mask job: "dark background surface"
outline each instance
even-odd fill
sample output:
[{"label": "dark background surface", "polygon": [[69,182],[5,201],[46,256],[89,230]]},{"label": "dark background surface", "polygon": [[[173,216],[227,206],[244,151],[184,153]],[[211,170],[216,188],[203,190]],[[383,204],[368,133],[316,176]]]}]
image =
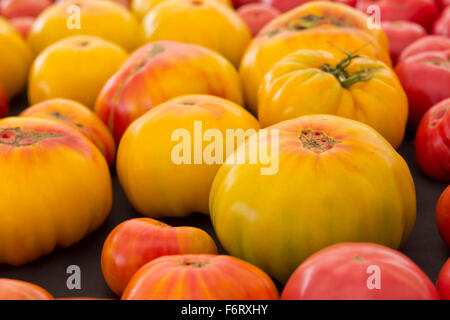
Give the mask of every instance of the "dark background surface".
[{"label": "dark background surface", "polygon": [[[85,297],[116,298],[106,284],[103,278],[100,265],[100,259],[103,243],[110,231],[122,221],[140,216],[129,203],[121,187],[113,170],[112,175],[114,194],[113,206],[109,217],[106,222],[101,228],[72,247],[64,249],[58,249],[50,255],[43,257],[32,263],[19,267],[0,265],[0,278],[12,278],[31,282],[41,286],[46,289],[57,298],[66,297]],[[450,252],[440,238],[437,229],[434,216],[436,203],[440,195],[448,184],[431,180],[424,176],[420,171],[414,159],[414,145],[410,136],[398,151],[405,158],[409,166],[416,185],[417,201],[417,217],[415,226],[411,235],[406,244],[401,250],[422,268],[435,283],[440,269],[449,256]],[[174,226],[196,226],[206,231],[215,239],[221,253],[225,253],[214,233],[209,217],[201,214],[194,214],[188,218],[163,219],[164,222]],[[81,289],[68,290],[66,283],[67,279],[70,275],[66,273],[67,267],[71,265],[78,265],[81,270]],[[11,115],[19,114],[27,105],[26,96],[22,95],[12,102]]]}]

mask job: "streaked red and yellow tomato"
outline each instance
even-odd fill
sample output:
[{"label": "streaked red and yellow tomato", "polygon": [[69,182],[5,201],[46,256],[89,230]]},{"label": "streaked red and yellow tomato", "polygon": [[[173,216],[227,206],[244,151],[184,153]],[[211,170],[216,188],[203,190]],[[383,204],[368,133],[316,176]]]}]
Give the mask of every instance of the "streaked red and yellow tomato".
[{"label": "streaked red and yellow tomato", "polygon": [[133,277],[129,283],[122,297],[123,300],[271,300],[278,299],[278,293],[274,284],[267,274],[258,268],[246,262],[230,256],[220,255],[174,255],[157,258],[140,269]]},{"label": "streaked red and yellow tomato", "polygon": [[332,114],[360,121],[373,127],[382,135],[396,148],[402,143],[408,115],[408,100],[396,75],[388,66],[379,61],[365,57],[359,57],[350,53],[342,60],[331,53],[323,50],[300,50],[287,55],[274,65],[265,76],[259,89],[258,108],[258,118],[262,127],[268,126],[286,120],[309,114]]},{"label": "streaked red and yellow tomato", "polygon": [[53,300],[53,296],[43,288],[28,282],[12,279],[0,278],[0,300]]},{"label": "streaked red and yellow tomato", "polygon": [[32,117],[56,120],[60,121],[69,126],[73,129],[78,131],[88,138],[93,144],[95,144],[105,157],[109,165],[112,166],[114,162],[116,148],[114,140],[106,125],[87,107],[75,101],[64,99],[50,99],[29,107],[21,113],[21,116],[28,117]]},{"label": "streaked red and yellow tomato", "polygon": [[0,205],[3,209],[0,214],[0,264],[22,265],[52,252],[55,247],[63,248],[74,244],[103,224],[110,211],[112,200],[112,189],[109,168],[102,154],[88,139],[68,126],[52,120],[20,117],[0,119]]},{"label": "streaked red and yellow tomato", "polygon": [[172,227],[159,221],[147,218],[138,218],[125,221],[117,226],[109,235],[104,243],[101,260],[103,275],[111,290],[120,296],[128,283],[137,270],[147,263],[161,256],[185,254],[217,254],[217,248],[212,238],[204,231],[200,229],[192,227]]},{"label": "streaked red and yellow tomato", "polygon": [[286,300],[440,300],[440,295],[434,285],[422,270],[412,261],[402,253],[380,245],[369,243],[342,243],[331,246],[320,251],[309,258],[299,266],[290,278],[283,291],[281,299]]},{"label": "streaked red and yellow tomato", "polygon": [[138,212],[150,217],[185,217],[194,212],[209,214],[208,202],[211,185],[215,175],[221,164],[225,162],[226,156],[235,150],[240,141],[239,136],[243,139],[248,135],[255,133],[260,128],[257,120],[241,106],[217,97],[205,95],[187,95],[167,101],[151,110],[134,122],[125,133],[119,145],[117,159],[117,171],[120,182],[129,200]]},{"label": "streaked red and yellow tomato", "polygon": [[285,282],[298,265],[312,254],[325,247],[342,241],[373,242],[395,248],[402,247],[414,226],[416,214],[416,201],[414,184],[407,164],[388,142],[372,128],[359,122],[330,115],[311,115],[285,121],[261,131],[257,139],[248,139],[248,143],[241,145],[233,156],[238,159],[244,157],[245,161],[224,164],[215,177],[210,196],[210,213],[214,228],[222,245],[230,254],[248,261],[261,268],[280,281]]}]

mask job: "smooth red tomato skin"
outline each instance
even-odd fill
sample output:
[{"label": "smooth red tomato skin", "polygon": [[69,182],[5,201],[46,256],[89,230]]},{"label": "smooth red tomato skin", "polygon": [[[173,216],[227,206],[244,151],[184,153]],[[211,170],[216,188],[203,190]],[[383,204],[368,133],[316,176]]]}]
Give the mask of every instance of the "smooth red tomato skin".
[{"label": "smooth red tomato skin", "polygon": [[[441,195],[438,201],[436,209],[436,221],[440,235],[448,247],[450,248],[450,184],[444,191]],[[449,280],[448,287],[449,293],[448,297],[450,298],[450,279]],[[449,272],[450,272],[450,266],[448,266]],[[448,262],[447,265],[450,265]]]},{"label": "smooth red tomato skin", "polygon": [[382,30],[386,33],[389,40],[390,48],[391,58],[394,64],[396,64],[399,56],[403,50],[410,44],[420,38],[424,37],[427,33],[425,29],[419,24],[407,21],[385,21],[381,23]]},{"label": "smooth red tomato skin", "polygon": [[9,108],[9,102],[7,94],[0,82],[0,118],[4,117],[8,114]]},{"label": "smooth red tomato skin", "polygon": [[450,50],[443,52],[426,52],[412,56],[402,61],[396,66],[395,71],[408,97],[409,105],[409,113],[408,126],[410,130],[414,130],[427,110],[437,103],[450,96],[450,66],[448,62],[450,58]]},{"label": "smooth red tomato skin", "polygon": [[433,22],[437,18],[439,11],[437,6],[433,0],[356,0],[356,8],[368,14],[367,7],[374,5],[380,7],[381,19],[383,21],[391,21],[406,20],[417,23],[429,30],[432,26]]},{"label": "smooth red tomato skin", "polygon": [[445,37],[450,37],[450,7],[447,7],[441,14],[439,18],[434,22],[432,33],[438,35],[447,36]]},{"label": "smooth red tomato skin", "polygon": [[450,97],[434,106],[425,114],[420,123],[417,132],[415,140],[416,159],[422,171],[432,178],[444,181],[450,181]]},{"label": "smooth red tomato skin", "polygon": [[173,227],[155,220],[148,218],[139,218],[125,221],[115,228],[106,239],[102,253],[101,261],[103,274],[108,285],[116,294],[120,296],[131,278],[140,267],[160,256],[193,253],[217,254],[217,248],[213,240],[207,233],[200,229],[191,227]]},{"label": "smooth red tomato skin", "polygon": [[0,278],[0,300],[53,300],[52,295],[42,288],[34,284],[18,280]]},{"label": "smooth red tomato skin", "polygon": [[279,298],[278,292],[273,282],[268,275],[258,268],[247,262],[227,255],[172,255],[158,258],[142,267],[131,279],[123,295],[121,300],[274,300]]},{"label": "smooth red tomato skin", "polygon": [[439,274],[437,282],[437,288],[440,293],[442,301],[443,300],[450,300],[450,258],[449,258],[442,268]]},{"label": "smooth red tomato skin", "polygon": [[[369,243],[341,243],[326,248],[316,253],[299,266],[287,283],[281,296],[281,300],[439,300],[439,293],[430,280],[417,265],[400,252],[380,245]],[[373,266],[378,267],[380,278],[380,288],[369,289],[368,283],[373,283],[370,277],[374,275]]]},{"label": "smooth red tomato skin", "polygon": [[442,36],[434,35],[429,35],[419,39],[411,44],[402,51],[399,57],[398,62],[402,61],[411,56],[426,52],[436,51],[440,52],[450,50],[450,39],[446,37]]}]

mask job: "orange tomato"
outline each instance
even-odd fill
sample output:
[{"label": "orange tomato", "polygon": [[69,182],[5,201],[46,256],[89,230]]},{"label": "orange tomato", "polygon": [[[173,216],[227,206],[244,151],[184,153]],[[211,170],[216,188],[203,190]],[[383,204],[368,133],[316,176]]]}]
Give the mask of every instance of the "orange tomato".
[{"label": "orange tomato", "polygon": [[52,295],[42,288],[38,286],[31,283],[18,280],[10,279],[0,278],[0,300],[53,300]]}]

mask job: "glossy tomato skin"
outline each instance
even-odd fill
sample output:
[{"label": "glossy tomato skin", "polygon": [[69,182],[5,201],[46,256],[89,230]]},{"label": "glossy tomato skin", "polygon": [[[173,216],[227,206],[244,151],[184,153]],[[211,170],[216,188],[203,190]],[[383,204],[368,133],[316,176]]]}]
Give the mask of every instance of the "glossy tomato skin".
[{"label": "glossy tomato skin", "polygon": [[34,284],[18,280],[10,279],[0,278],[0,300],[53,300],[52,295],[42,288]]},{"label": "glossy tomato skin", "polygon": [[148,110],[172,98],[188,94],[208,94],[218,96],[241,105],[243,104],[242,88],[237,71],[229,61],[214,51],[194,44],[188,44],[172,41],[157,41],[143,46],[134,52],[116,73],[106,83],[98,97],[95,108],[95,112],[108,126],[113,133],[114,137],[117,143],[129,125]]},{"label": "glossy tomato skin", "polygon": [[368,13],[368,7],[373,6],[378,6],[380,9],[380,16],[382,21],[392,21],[405,20],[417,23],[421,25],[426,29],[430,29],[434,21],[437,17],[439,13],[438,8],[434,1],[435,0],[357,0],[356,7],[362,11]]},{"label": "glossy tomato skin", "polygon": [[[354,58],[344,70],[350,75],[364,73],[368,75],[364,80],[356,82],[347,87],[342,76],[340,80],[330,72],[322,69],[325,64],[334,67],[340,64],[342,59],[327,51],[321,50],[299,50],[285,56],[270,69],[261,83],[258,98],[258,118],[263,128],[286,120],[309,114],[331,114],[360,121],[373,127],[396,148],[402,143],[408,115],[408,103],[406,95],[395,73],[387,66],[379,61],[364,57]],[[389,120],[384,117],[387,113],[391,114]],[[366,92],[362,97],[359,92]]]},{"label": "glossy tomato skin", "polygon": [[123,295],[121,300],[271,300],[278,299],[278,292],[274,284],[267,274],[249,263],[231,256],[219,255],[172,255],[158,258],[142,267],[133,277],[129,283]]},{"label": "glossy tomato skin", "polygon": [[9,108],[9,100],[6,92],[1,83],[0,84],[0,118],[4,117],[8,114]]},{"label": "glossy tomato skin", "polygon": [[450,50],[443,52],[427,52],[409,57],[402,61],[396,66],[395,71],[399,78],[408,97],[409,105],[409,113],[408,126],[410,130],[415,130],[423,115],[435,104],[450,96],[450,68],[448,61],[450,58]]},{"label": "glossy tomato skin", "polygon": [[418,39],[425,37],[427,33],[425,29],[419,24],[407,21],[385,21],[380,24],[383,30],[386,34],[389,40],[391,57],[393,64],[396,64],[399,56],[403,50],[409,45]]},{"label": "glossy tomato skin", "polygon": [[438,201],[436,208],[436,221],[439,232],[442,238],[450,249],[450,186],[448,186],[441,195]]},{"label": "glossy tomato skin", "polygon": [[442,268],[439,274],[437,282],[437,289],[439,290],[441,297],[442,300],[450,300],[450,260],[449,258]]},{"label": "glossy tomato skin", "polygon": [[446,181],[450,181],[450,97],[434,106],[426,112],[419,125],[415,139],[416,155],[416,159],[421,169],[430,177],[439,180]]},{"label": "glossy tomato skin", "polygon": [[439,18],[434,22],[432,33],[438,35],[447,36],[445,37],[450,37],[450,7],[447,7],[441,14]]},{"label": "glossy tomato skin", "polygon": [[138,269],[147,263],[161,256],[181,254],[217,254],[217,248],[212,238],[204,231],[200,229],[191,227],[173,227],[155,220],[147,218],[139,218],[126,221],[117,226],[109,235],[104,243],[101,260],[102,270],[106,281],[111,289],[120,297],[128,282]]},{"label": "glossy tomato skin", "polygon": [[[385,139],[372,128],[360,122],[330,115],[308,115],[285,121],[267,128],[267,137],[262,137],[253,144],[242,145],[234,154],[238,156],[250,153],[243,164],[223,164],[214,180],[210,196],[210,212],[213,225],[221,244],[230,254],[250,262],[260,267],[281,282],[285,282],[300,263],[312,254],[325,247],[342,241],[373,242],[395,248],[401,247],[408,237],[414,224],[416,213],[414,184],[408,167],[403,159]],[[260,160],[252,164],[256,149],[276,148],[270,162]],[[263,190],[279,190],[268,195]],[[339,192],[334,191],[339,184]]]},{"label": "glossy tomato skin", "polygon": [[[402,253],[380,245],[368,243],[341,243],[326,248],[316,253],[299,266],[288,281],[282,293],[281,300],[440,300],[440,294],[428,277],[418,266]],[[376,286],[376,280],[370,276],[376,276],[378,271],[379,278],[379,289],[370,286]]]},{"label": "glossy tomato skin", "polygon": [[411,56],[426,52],[434,51],[443,52],[450,50],[450,38],[442,36],[436,35],[429,35],[419,39],[412,43],[404,49],[401,53],[399,57],[398,62],[402,61]]},{"label": "glossy tomato skin", "polygon": [[327,50],[341,57],[345,57],[342,50],[349,52],[358,51],[359,54],[375,58],[391,66],[388,41],[384,32],[379,29],[369,29],[366,15],[346,5],[330,2],[316,1],[307,3],[277,17],[267,24],[250,43],[241,61],[240,69],[239,69],[245,92],[246,105],[255,115],[257,111],[257,98],[259,86],[264,76],[274,64],[286,55],[300,49]]}]

